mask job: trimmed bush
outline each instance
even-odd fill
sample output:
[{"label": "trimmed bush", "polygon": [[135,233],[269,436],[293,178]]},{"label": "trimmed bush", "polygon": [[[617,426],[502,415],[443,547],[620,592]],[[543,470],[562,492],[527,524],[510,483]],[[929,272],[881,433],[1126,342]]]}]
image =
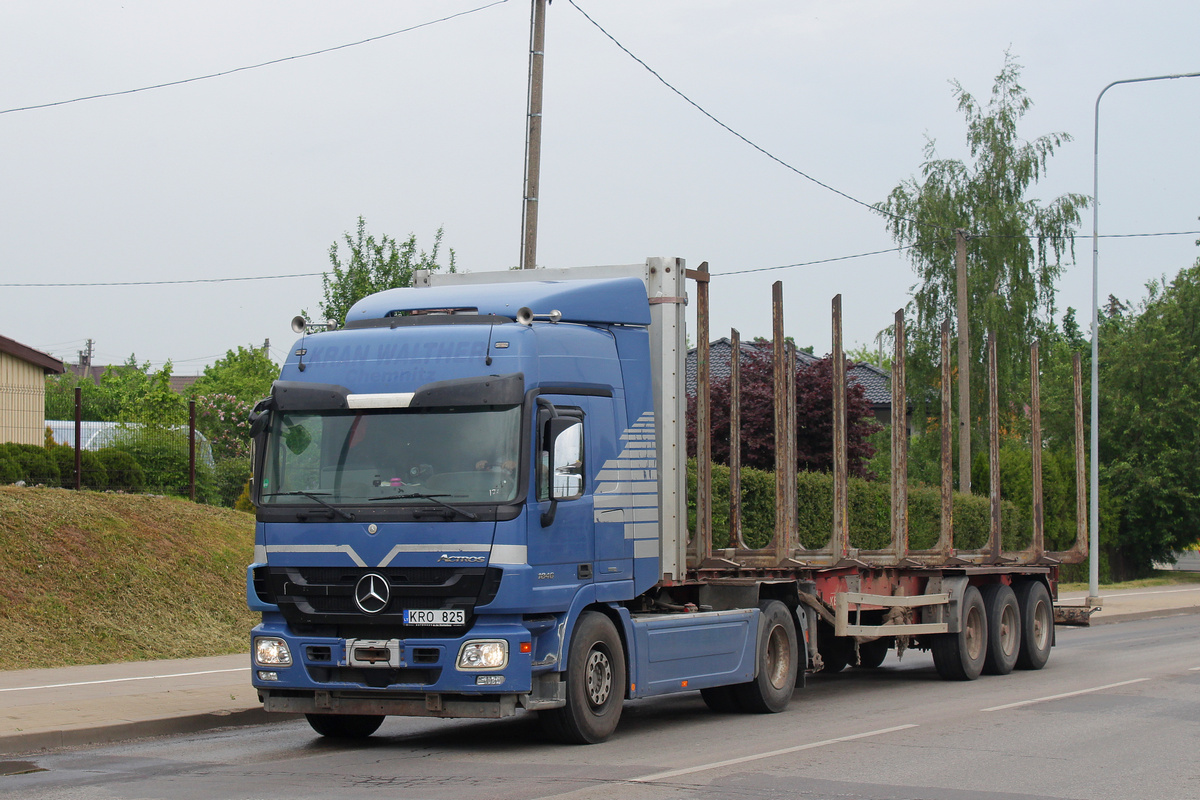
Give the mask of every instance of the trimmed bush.
[{"label": "trimmed bush", "polygon": [[[80,454],[80,464],[82,476],[82,484],[85,488],[94,489],[104,489],[109,487],[107,469],[94,451],[82,450]],[[68,445],[56,445],[46,449],[53,457],[58,467],[61,483],[68,488],[74,488],[75,449]]]},{"label": "trimmed bush", "polygon": [[32,486],[40,484],[53,487],[60,487],[60,471],[54,458],[43,446],[12,443],[0,444],[0,456],[17,463],[19,473],[15,481],[25,480],[26,484]]},{"label": "trimmed bush", "polygon": [[143,491],[145,486],[145,476],[141,467],[130,453],[113,448],[103,448],[95,452],[97,457],[105,467],[108,478],[107,488],[117,491],[129,493],[138,493]]},{"label": "trimmed bush", "polygon": [[[861,550],[880,550],[890,545],[890,485],[851,478],[848,489],[848,520],[850,547]],[[829,473],[802,472],[797,475],[797,496],[798,544],[807,549],[823,549],[832,537],[833,499],[833,478]],[[775,522],[775,478],[773,473],[748,468],[742,470],[742,537],[748,547],[759,548],[767,546],[773,538]],[[955,493],[954,498],[954,543],[959,551],[986,548],[990,535],[990,498]],[[936,545],[940,531],[940,488],[909,486],[909,550],[931,549]],[[729,522],[729,469],[713,464],[713,547],[727,547]],[[1005,550],[1017,550],[1026,546],[1030,540],[1028,511],[1022,512],[1013,503],[1005,501],[1002,505],[1002,545]],[[689,530],[695,530],[696,463],[693,459],[688,461],[689,505]]]}]

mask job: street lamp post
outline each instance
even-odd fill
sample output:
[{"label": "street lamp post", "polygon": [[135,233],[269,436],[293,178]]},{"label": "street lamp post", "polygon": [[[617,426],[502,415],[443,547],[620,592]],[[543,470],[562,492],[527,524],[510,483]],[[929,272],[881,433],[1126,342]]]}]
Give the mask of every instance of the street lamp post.
[{"label": "street lamp post", "polygon": [[1098,94],[1095,106],[1094,148],[1093,223],[1093,302],[1091,331],[1092,337],[1091,392],[1090,483],[1089,580],[1088,605],[1099,605],[1099,506],[1098,467],[1099,463],[1098,388],[1098,226],[1098,138],[1100,101],[1108,89],[1120,84],[1137,83],[1195,77],[1200,77],[1200,72],[1119,80],[1109,84]]}]

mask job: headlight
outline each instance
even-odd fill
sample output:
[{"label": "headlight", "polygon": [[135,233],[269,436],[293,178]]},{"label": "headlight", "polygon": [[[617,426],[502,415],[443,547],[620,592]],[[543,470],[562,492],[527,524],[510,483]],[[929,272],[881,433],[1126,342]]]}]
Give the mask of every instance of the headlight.
[{"label": "headlight", "polygon": [[257,664],[263,666],[290,666],[293,661],[287,644],[283,639],[272,637],[259,637],[254,640],[254,656]]},{"label": "headlight", "polygon": [[501,669],[507,665],[508,655],[508,643],[504,640],[480,640],[465,642],[460,651],[457,664],[459,670],[472,670]]}]

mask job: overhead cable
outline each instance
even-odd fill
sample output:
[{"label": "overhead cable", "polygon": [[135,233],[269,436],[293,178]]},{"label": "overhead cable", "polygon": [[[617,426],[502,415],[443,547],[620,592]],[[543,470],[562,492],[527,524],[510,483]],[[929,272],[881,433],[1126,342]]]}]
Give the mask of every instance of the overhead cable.
[{"label": "overhead cable", "polygon": [[219,72],[125,90],[103,93],[59,101],[0,110],[0,114],[4,114],[41,109],[103,98],[132,94],[220,77],[290,61],[324,54],[373,42],[447,21],[459,17],[475,13],[506,2],[508,0],[495,0],[495,2],[395,31],[344,44],[306,53],[283,57],[256,64],[239,67]]}]

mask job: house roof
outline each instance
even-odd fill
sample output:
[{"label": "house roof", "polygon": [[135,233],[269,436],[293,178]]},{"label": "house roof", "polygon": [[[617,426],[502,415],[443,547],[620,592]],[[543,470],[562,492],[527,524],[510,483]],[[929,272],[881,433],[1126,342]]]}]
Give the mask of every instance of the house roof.
[{"label": "house roof", "polygon": [[[847,381],[862,385],[866,399],[875,408],[891,408],[890,373],[874,365],[863,362],[851,363],[847,373]],[[709,363],[712,383],[728,381],[731,373],[732,343],[728,337],[723,337],[710,343]],[[688,395],[694,395],[696,391],[696,347],[688,350],[686,370],[686,386]],[[744,357],[759,352],[764,344],[742,341],[739,346]],[[809,365],[822,359],[803,351],[797,351],[797,365]]]},{"label": "house roof", "polygon": [[0,335],[0,352],[6,353],[14,357],[42,368],[45,373],[60,374],[64,372],[64,363],[51,355],[22,344],[6,337]]}]

